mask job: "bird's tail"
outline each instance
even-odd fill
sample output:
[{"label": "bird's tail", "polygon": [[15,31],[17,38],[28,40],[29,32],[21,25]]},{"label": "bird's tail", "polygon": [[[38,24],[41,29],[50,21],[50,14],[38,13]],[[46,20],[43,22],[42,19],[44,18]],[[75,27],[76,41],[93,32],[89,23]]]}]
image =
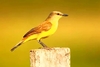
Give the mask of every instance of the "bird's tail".
[{"label": "bird's tail", "polygon": [[13,51],[24,42],[22,41],[19,42],[19,43],[14,46],[14,47],[10,50]]}]

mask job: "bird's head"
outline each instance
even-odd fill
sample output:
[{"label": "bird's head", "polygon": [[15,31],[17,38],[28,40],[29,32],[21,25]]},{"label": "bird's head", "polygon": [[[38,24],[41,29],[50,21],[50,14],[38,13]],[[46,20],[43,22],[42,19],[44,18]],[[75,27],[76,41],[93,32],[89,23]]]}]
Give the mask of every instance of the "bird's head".
[{"label": "bird's head", "polygon": [[58,20],[62,17],[65,16],[69,16],[66,14],[64,14],[58,11],[52,11],[49,15],[47,19],[54,20]]}]

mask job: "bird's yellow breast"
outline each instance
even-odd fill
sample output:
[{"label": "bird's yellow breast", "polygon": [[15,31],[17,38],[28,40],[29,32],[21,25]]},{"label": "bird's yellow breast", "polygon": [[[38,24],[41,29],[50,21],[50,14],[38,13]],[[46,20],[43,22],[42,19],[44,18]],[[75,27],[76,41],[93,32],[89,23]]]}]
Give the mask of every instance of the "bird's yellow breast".
[{"label": "bird's yellow breast", "polygon": [[51,35],[54,34],[57,29],[58,26],[58,22],[53,22],[52,25],[51,29],[47,31],[43,31],[38,35],[37,40],[39,40],[40,39]]}]

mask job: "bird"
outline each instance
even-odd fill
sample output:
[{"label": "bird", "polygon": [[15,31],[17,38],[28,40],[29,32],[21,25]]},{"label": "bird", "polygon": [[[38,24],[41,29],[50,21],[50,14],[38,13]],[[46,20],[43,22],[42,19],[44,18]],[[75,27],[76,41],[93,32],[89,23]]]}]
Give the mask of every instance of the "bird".
[{"label": "bird", "polygon": [[37,40],[38,43],[42,45],[42,47],[47,48],[49,47],[40,40],[43,39],[44,39],[48,37],[53,34],[54,34],[58,27],[58,22],[60,18],[64,16],[68,16],[68,14],[65,14],[59,11],[52,11],[49,15],[44,21],[45,22],[43,22],[39,25],[33,28],[26,33],[23,37],[20,42],[15,45],[11,50],[12,51],[14,51],[17,47],[26,42],[32,40]]}]

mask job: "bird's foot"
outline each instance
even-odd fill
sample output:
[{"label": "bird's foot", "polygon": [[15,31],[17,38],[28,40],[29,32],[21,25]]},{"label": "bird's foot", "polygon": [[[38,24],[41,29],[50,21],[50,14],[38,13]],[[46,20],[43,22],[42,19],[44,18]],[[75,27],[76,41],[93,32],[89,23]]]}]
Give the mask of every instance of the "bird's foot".
[{"label": "bird's foot", "polygon": [[38,49],[42,49],[51,50],[53,48],[47,47],[41,47]]}]

